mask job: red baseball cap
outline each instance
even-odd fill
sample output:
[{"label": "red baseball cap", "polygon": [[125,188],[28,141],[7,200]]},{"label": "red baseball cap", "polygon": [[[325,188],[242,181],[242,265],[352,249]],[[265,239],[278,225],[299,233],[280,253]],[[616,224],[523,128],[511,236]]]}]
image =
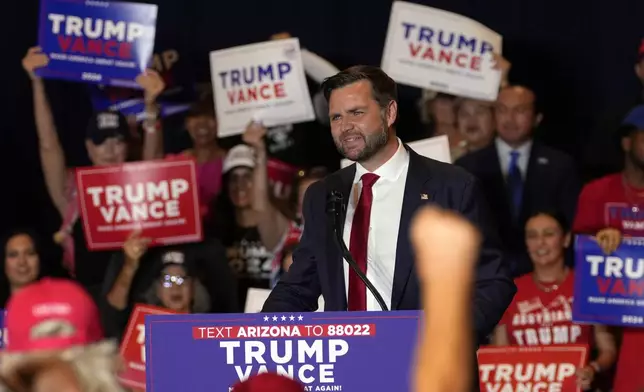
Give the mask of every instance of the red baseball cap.
[{"label": "red baseball cap", "polygon": [[85,345],[97,342],[103,339],[103,335],[98,310],[93,300],[83,288],[72,280],[45,278],[23,288],[11,297],[8,303],[5,325],[7,333],[7,339],[6,350],[12,352],[43,350],[67,349],[72,346]]},{"label": "red baseball cap", "polygon": [[298,382],[288,377],[270,373],[264,373],[251,377],[243,382],[241,382],[233,386],[233,392],[300,392],[305,391],[304,386]]}]

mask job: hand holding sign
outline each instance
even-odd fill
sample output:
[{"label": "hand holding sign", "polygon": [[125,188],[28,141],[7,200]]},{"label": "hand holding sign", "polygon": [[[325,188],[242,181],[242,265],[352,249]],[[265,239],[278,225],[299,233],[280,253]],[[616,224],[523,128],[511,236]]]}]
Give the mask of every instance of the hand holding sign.
[{"label": "hand holding sign", "polygon": [[493,64],[492,68],[496,70],[501,70],[501,88],[509,84],[509,74],[512,64],[504,57],[498,53],[493,53]]},{"label": "hand holding sign", "polygon": [[595,376],[595,371],[593,367],[589,366],[585,366],[585,367],[578,369],[576,374],[578,378],[577,383],[580,389],[585,390],[591,389],[590,388]]},{"label": "hand holding sign", "polygon": [[260,123],[252,121],[247,127],[242,137],[243,142],[255,148],[256,151],[264,151],[265,147],[264,139],[268,130]]},{"label": "hand holding sign", "polygon": [[606,255],[611,254],[616,251],[619,246],[621,242],[621,234],[619,230],[612,228],[607,228],[599,231],[596,236],[596,240]]},{"label": "hand holding sign", "polygon": [[123,247],[123,251],[125,255],[125,263],[137,269],[141,258],[146,252],[151,240],[150,238],[141,238],[141,230],[135,230],[128,238]]},{"label": "hand holding sign", "polygon": [[159,95],[162,93],[165,88],[165,82],[161,77],[158,72],[152,69],[148,69],[136,77],[136,81],[139,86],[144,90],[144,99],[145,103],[150,104],[154,103]]},{"label": "hand holding sign", "polygon": [[274,40],[287,39],[292,37],[290,33],[286,32],[281,32],[279,33],[274,34],[269,38],[272,40]]},{"label": "hand holding sign", "polygon": [[417,257],[417,268],[422,285],[425,314],[429,315],[422,335],[416,370],[415,391],[454,392],[462,392],[467,390],[471,381],[468,371],[462,372],[471,366],[464,359],[471,358],[471,325],[470,312],[471,292],[474,270],[473,266],[477,259],[480,236],[475,227],[462,218],[452,213],[433,208],[425,207],[418,212],[412,224],[411,237]]},{"label": "hand holding sign", "polygon": [[32,80],[36,80],[40,78],[33,72],[39,68],[45,67],[49,63],[49,59],[47,55],[43,53],[41,47],[31,47],[28,51],[22,61],[23,68],[27,73]]}]

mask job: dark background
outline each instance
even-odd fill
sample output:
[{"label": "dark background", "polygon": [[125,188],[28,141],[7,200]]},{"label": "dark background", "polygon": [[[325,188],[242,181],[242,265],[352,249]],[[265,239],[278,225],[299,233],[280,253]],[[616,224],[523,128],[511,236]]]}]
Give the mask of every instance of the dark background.
[{"label": "dark background", "polygon": [[[638,101],[641,87],[633,72],[639,42],[644,35],[644,1],[562,0],[424,0],[416,2],[452,11],[474,18],[502,34],[504,38],[503,53],[513,64],[510,80],[527,84],[536,89],[546,117],[538,136],[552,145],[568,152],[576,158],[586,179],[614,170],[619,161],[613,150],[610,134],[628,109]],[[171,72],[179,85],[209,80],[207,53],[211,50],[266,40],[274,32],[287,31],[300,38],[301,45],[330,60],[340,68],[360,63],[378,65],[381,58],[391,4],[388,0],[165,0],[156,2],[159,6],[156,53],[172,48],[179,52],[180,59]],[[61,223],[44,188],[33,120],[29,80],[21,68],[20,61],[27,49],[36,44],[39,1],[35,0],[8,1],[0,24],[3,85],[0,95],[0,184],[0,233],[15,227],[34,227],[48,240]],[[72,83],[50,82],[47,89],[55,111],[56,123],[71,167],[86,164],[83,135],[90,108],[84,86]],[[400,129],[401,137],[414,133],[415,101],[420,92],[415,88],[400,87],[402,113],[408,120],[407,129]]]}]

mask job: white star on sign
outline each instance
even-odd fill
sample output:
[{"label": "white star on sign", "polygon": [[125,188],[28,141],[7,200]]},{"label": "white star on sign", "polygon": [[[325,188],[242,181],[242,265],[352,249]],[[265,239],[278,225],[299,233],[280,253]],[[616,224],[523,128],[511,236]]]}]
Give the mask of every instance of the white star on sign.
[{"label": "white star on sign", "polygon": [[269,321],[269,317],[268,316],[264,316],[264,318],[263,318],[265,322],[268,322]]},{"label": "white star on sign", "polygon": [[290,321],[294,321],[295,318],[292,314],[289,318]]},{"label": "white star on sign", "polygon": [[285,321],[286,319],[285,315],[284,317],[283,315],[281,318],[282,321]]},{"label": "white star on sign", "polygon": [[272,319],[273,321],[277,321],[278,320],[277,316],[273,316]]},{"label": "white star on sign", "polygon": [[298,316],[298,321],[302,321],[303,320],[303,316],[301,315]]}]

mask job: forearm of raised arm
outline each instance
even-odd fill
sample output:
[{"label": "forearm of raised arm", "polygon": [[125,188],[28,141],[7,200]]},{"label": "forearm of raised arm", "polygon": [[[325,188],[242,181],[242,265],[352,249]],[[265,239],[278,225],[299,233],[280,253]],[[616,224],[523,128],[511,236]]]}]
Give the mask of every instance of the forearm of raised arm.
[{"label": "forearm of raised arm", "polygon": [[142,126],[144,135],[143,152],[143,160],[147,160],[162,159],[164,154],[163,124],[159,117],[161,111],[156,103],[146,103],[145,112],[147,117],[143,122]]},{"label": "forearm of raised arm", "polygon": [[137,268],[125,262],[113,286],[107,295],[107,302],[113,307],[118,310],[122,310],[126,308],[128,304],[128,300],[131,287]]},{"label": "forearm of raised arm", "polygon": [[66,169],[64,153],[58,137],[51,108],[46,93],[43,81],[38,79],[33,81],[32,85],[33,89],[33,94],[34,114],[39,144],[39,149],[42,168],[47,188],[51,198],[56,207],[63,216],[66,203],[65,193],[66,175]]},{"label": "forearm of raised arm", "polygon": [[279,243],[288,228],[288,219],[282,215],[274,205],[270,202],[270,188],[268,180],[267,159],[267,155],[265,150],[261,150],[256,152],[257,163],[253,174],[254,188],[253,208],[259,214],[258,229],[262,242],[267,249],[274,249]]}]

